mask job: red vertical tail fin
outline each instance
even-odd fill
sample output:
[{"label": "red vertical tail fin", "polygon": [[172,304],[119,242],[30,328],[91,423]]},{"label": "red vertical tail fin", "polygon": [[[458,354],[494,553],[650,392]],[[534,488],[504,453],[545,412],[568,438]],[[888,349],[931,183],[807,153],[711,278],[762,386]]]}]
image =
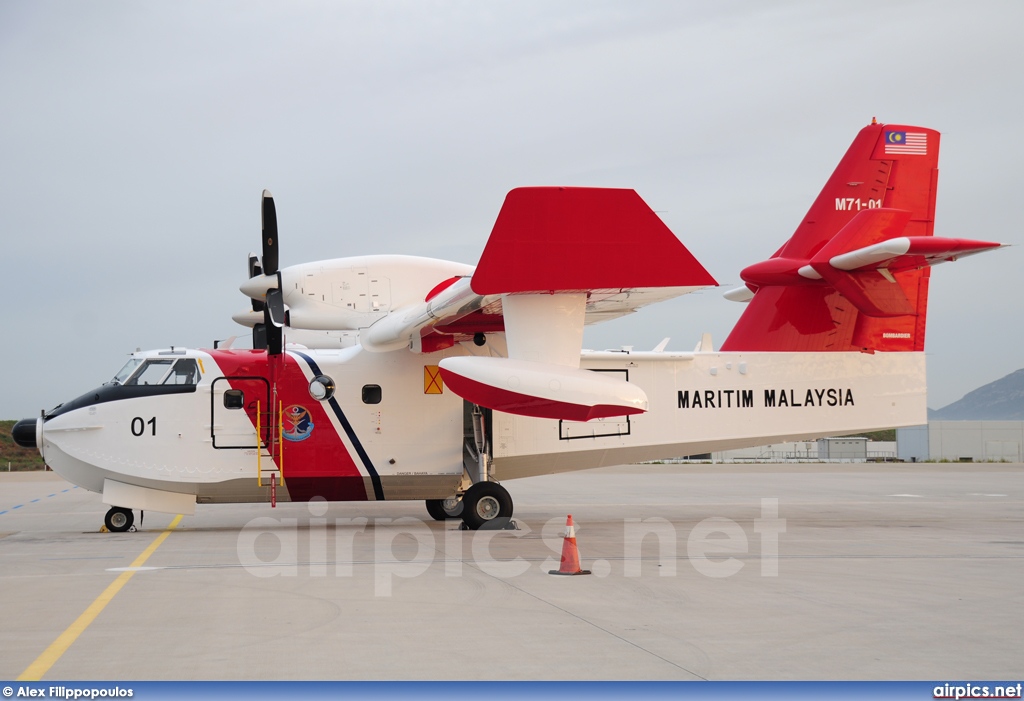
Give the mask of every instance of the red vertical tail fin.
[{"label": "red vertical tail fin", "polygon": [[933,239],[939,132],[915,126],[872,124],[861,130],[791,238],[768,260],[746,268],[740,275],[754,296],[722,348],[728,350],[791,351],[923,351],[930,264],[997,245],[954,239]]}]

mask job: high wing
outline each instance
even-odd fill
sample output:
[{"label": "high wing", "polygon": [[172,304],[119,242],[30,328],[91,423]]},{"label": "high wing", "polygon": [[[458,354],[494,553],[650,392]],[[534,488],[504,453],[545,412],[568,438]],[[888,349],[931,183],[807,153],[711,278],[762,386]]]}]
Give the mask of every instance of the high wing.
[{"label": "high wing", "polygon": [[[415,352],[432,352],[450,347],[456,343],[473,340],[476,334],[504,333],[505,329],[504,308],[501,294],[479,295],[473,288],[473,276],[465,276],[449,282],[442,290],[420,303],[396,311],[364,332],[360,342],[370,351],[385,351],[407,348]],[[708,285],[682,287],[597,289],[587,291],[584,318],[585,325],[607,321],[635,312],[645,306],[680,296]]]},{"label": "high wing", "polygon": [[477,267],[471,276],[450,279],[429,292],[425,301],[405,308],[370,326],[362,338],[363,347],[375,352],[405,347],[429,353],[473,338],[475,334],[505,331],[507,297],[585,294],[584,325],[617,318],[652,303],[669,299],[717,283],[632,189],[552,188],[518,188],[508,194]]},{"label": "high wing", "polygon": [[[492,340],[485,357],[446,358],[440,365],[446,384],[466,399],[487,407],[532,416],[584,419],[646,411],[646,397],[636,386],[579,369],[583,325],[616,318],[650,304],[718,284],[635,191],[626,189],[541,187],[509,191],[477,267],[409,256],[371,256],[334,260],[281,269],[276,280],[255,276],[241,290],[255,300],[279,285],[286,308],[286,325],[296,329],[359,330],[361,347],[372,352],[411,351],[428,354],[472,340],[480,346]],[[254,313],[234,317],[241,323],[256,322]]]}]

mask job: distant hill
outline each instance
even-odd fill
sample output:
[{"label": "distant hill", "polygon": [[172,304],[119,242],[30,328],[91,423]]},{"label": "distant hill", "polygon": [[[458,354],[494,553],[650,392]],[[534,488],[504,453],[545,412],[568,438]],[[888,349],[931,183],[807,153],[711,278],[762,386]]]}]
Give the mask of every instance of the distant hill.
[{"label": "distant hill", "polygon": [[929,420],[1024,420],[1024,369],[1020,369],[998,380],[972,391],[959,400],[937,410],[929,410],[928,414]]}]

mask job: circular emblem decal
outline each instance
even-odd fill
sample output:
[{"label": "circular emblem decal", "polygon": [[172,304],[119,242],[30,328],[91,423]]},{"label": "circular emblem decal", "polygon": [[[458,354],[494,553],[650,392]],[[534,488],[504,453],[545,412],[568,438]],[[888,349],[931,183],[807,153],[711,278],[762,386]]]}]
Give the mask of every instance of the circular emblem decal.
[{"label": "circular emblem decal", "polygon": [[299,441],[304,440],[310,436],[314,428],[309,411],[306,408],[296,404],[289,406],[284,409],[284,439],[292,441]]}]

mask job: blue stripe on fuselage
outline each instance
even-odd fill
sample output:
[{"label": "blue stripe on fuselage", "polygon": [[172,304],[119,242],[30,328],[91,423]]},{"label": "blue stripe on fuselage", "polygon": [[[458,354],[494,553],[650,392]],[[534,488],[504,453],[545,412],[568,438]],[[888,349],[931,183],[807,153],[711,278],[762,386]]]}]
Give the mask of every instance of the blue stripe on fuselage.
[{"label": "blue stripe on fuselage", "polygon": [[[384,495],[379,475],[372,462],[355,433],[353,428],[335,398],[331,397],[328,402],[355,449],[370,477],[372,482],[376,500],[384,500]],[[291,350],[289,352],[303,359],[309,366],[314,375],[323,374],[316,362],[309,356],[297,351]]]}]

